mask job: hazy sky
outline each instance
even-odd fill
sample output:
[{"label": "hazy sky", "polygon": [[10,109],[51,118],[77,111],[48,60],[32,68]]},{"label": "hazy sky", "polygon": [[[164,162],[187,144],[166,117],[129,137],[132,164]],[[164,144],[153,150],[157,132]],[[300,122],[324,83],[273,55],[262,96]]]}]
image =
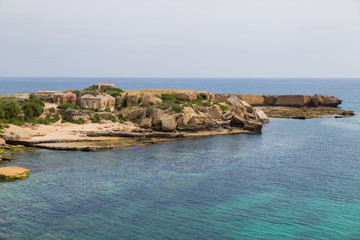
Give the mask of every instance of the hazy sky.
[{"label": "hazy sky", "polygon": [[109,77],[360,77],[360,0],[126,0],[0,0],[0,76],[60,76]]}]

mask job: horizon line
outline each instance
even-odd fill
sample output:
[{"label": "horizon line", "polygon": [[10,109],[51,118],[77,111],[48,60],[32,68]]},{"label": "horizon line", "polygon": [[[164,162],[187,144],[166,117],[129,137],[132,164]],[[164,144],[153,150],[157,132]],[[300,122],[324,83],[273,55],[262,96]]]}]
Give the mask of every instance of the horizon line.
[{"label": "horizon line", "polygon": [[0,78],[103,78],[114,79],[119,78],[124,79],[128,78],[133,79],[360,79],[360,75],[359,77],[188,77],[136,77],[104,77],[98,76],[100,77],[80,76],[0,76]]}]

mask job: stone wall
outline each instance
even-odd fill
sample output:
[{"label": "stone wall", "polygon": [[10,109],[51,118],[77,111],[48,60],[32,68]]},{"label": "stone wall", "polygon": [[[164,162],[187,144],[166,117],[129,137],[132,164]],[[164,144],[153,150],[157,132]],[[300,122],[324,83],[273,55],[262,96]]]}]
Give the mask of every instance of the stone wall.
[{"label": "stone wall", "polygon": [[115,107],[115,98],[109,95],[104,95],[94,96],[87,94],[80,98],[78,103],[82,109],[83,108],[96,109],[103,110],[106,108],[110,108],[112,111]]}]

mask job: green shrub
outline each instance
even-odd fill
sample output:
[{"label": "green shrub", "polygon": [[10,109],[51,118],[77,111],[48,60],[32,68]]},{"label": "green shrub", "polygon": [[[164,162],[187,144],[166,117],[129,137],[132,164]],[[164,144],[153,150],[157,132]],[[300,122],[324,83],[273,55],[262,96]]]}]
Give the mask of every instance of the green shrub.
[{"label": "green shrub", "polygon": [[117,120],[115,116],[111,115],[109,115],[108,118],[108,120],[111,120],[112,122],[116,122]]},{"label": "green shrub", "polygon": [[223,112],[225,112],[228,108],[228,107],[223,105],[219,105]]},{"label": "green shrub", "polygon": [[179,105],[183,103],[179,100],[177,100],[175,96],[170,94],[161,94],[162,103],[160,103],[156,106],[159,108],[163,110],[168,109],[166,108],[171,108],[175,111],[180,111],[184,108],[183,107]]},{"label": "green shrub", "polygon": [[110,94],[110,95],[115,98],[115,97],[120,96],[121,98],[121,93],[115,92],[113,93]]},{"label": "green shrub", "polygon": [[43,106],[35,102],[30,101],[28,102],[27,102],[22,105],[22,109],[24,114],[26,118],[26,119],[30,119],[35,117],[39,117],[43,112],[44,110]]},{"label": "green shrub", "polygon": [[121,116],[123,117],[119,117],[120,124],[121,123],[123,123],[127,121],[128,120],[126,116]]},{"label": "green shrub", "polygon": [[162,102],[166,101],[164,102],[169,101],[174,102],[176,99],[175,95],[167,94],[161,94],[161,99],[164,101]]},{"label": "green shrub", "polygon": [[73,91],[73,93],[78,97],[82,96],[81,95],[80,91],[78,90]]},{"label": "green shrub", "polygon": [[201,101],[205,99],[199,94],[197,94],[197,100],[201,100]]},{"label": "green shrub", "polygon": [[123,90],[119,88],[110,87],[108,88],[103,89],[103,92],[107,92],[107,93],[111,92],[115,92],[120,93],[125,92]]},{"label": "green shrub", "polygon": [[63,109],[67,110],[65,109],[71,109],[78,110],[81,108],[77,105],[72,104],[68,103],[64,103],[66,104],[61,104],[56,107],[59,109]]},{"label": "green shrub", "polygon": [[182,111],[183,107],[179,105],[174,105],[170,108],[172,108],[172,110],[178,113]]},{"label": "green shrub", "polygon": [[1,100],[0,103],[0,119],[8,119],[15,118],[20,114],[21,110],[21,108],[17,102],[11,101]]},{"label": "green shrub", "polygon": [[55,109],[56,108],[52,107],[50,108],[49,109],[50,114],[51,113],[55,113]]},{"label": "green shrub", "polygon": [[101,119],[100,115],[96,113],[93,119],[92,120],[93,123],[98,123],[102,120]]},{"label": "green shrub", "polygon": [[137,104],[141,104],[143,100],[143,99],[144,98],[140,97],[139,96]]},{"label": "green shrub", "polygon": [[105,112],[111,112],[111,109],[107,107],[107,108],[104,109]]}]

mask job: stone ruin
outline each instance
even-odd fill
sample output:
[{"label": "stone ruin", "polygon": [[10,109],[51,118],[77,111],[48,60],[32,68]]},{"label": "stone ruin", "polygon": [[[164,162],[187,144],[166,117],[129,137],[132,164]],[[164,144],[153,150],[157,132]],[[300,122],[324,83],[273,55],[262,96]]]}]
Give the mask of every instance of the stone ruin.
[{"label": "stone ruin", "polygon": [[98,83],[93,85],[92,86],[93,90],[102,90],[108,88],[116,88],[116,85],[115,84],[105,83]]},{"label": "stone ruin", "polygon": [[68,103],[73,104],[75,105],[77,101],[77,97],[76,94],[70,93],[65,93],[59,92],[61,93],[56,93],[52,95],[53,103],[60,104],[64,104]]},{"label": "stone ruin", "polygon": [[78,104],[81,108],[90,109],[96,109],[103,110],[106,108],[110,108],[112,111],[115,107],[115,98],[109,95],[108,94],[104,95],[93,96],[89,94],[87,94],[78,99]]}]

